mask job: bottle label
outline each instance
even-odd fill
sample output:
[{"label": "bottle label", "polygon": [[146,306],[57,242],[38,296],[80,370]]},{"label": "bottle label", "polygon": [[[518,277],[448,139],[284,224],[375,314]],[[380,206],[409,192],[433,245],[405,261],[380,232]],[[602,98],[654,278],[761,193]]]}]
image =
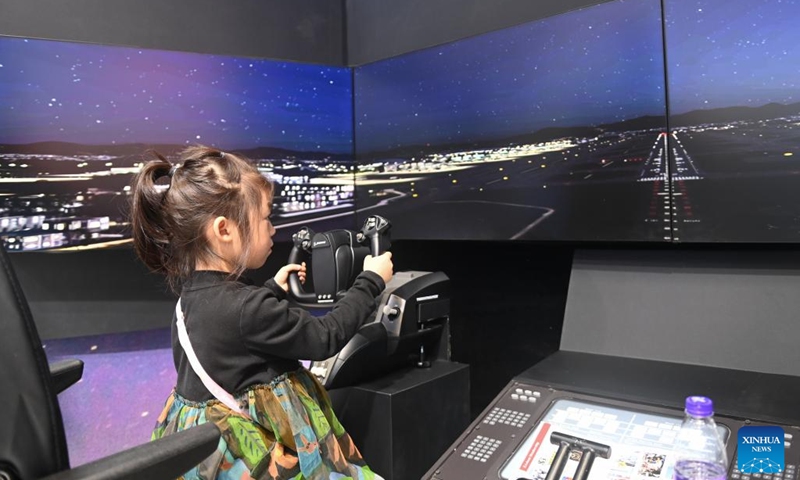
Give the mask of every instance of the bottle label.
[{"label": "bottle label", "polygon": [[747,474],[768,473],[781,473],[784,469],[784,444],[785,440],[783,427],[775,426],[746,426],[740,428],[738,432],[738,460],[737,465],[740,471]]}]

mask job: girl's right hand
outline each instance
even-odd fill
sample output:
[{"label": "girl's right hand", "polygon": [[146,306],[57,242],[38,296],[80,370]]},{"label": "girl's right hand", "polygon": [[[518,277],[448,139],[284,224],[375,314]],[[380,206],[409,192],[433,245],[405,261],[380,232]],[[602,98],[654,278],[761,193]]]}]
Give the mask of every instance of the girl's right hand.
[{"label": "girl's right hand", "polygon": [[367,271],[371,271],[377,274],[387,283],[391,280],[393,273],[392,253],[388,251],[376,257],[369,255],[364,259],[363,270]]}]

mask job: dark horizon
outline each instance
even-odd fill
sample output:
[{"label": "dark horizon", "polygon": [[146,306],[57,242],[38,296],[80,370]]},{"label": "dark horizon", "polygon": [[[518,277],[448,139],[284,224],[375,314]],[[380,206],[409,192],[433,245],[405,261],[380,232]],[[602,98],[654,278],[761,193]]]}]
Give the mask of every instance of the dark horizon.
[{"label": "dark horizon", "polygon": [[[571,132],[585,132],[591,130],[598,132],[609,133],[643,130],[667,126],[666,121],[662,124],[656,121],[660,116],[646,115],[617,122],[575,126],[560,128],[547,127],[534,131],[510,137],[500,137],[471,142],[422,145],[409,145],[398,150],[424,150],[435,151],[441,148],[448,149],[479,145],[475,148],[486,148],[507,146],[510,140],[517,144],[529,137],[537,143],[572,136]],[[787,112],[800,113],[800,102],[784,104],[773,102],[758,106],[740,105],[725,107],[699,109],[670,116],[670,126],[679,127],[696,126],[701,124],[753,120],[764,120],[778,117]],[[131,155],[143,153],[149,148],[178,151],[187,145],[173,144],[133,143],[125,144],[81,144],[73,142],[53,141],[42,141],[25,144],[10,144],[0,143],[0,153],[23,153],[10,151],[14,148],[37,151],[24,153],[39,154],[68,154],[63,150],[57,150],[63,147],[95,149],[95,152],[87,152],[83,154],[100,154],[102,149],[121,151],[130,148],[130,152],[115,154],[120,155]],[[243,149],[231,149],[232,152],[250,152],[259,151],[301,155],[306,154],[310,157],[349,157],[350,153],[337,153],[321,151],[295,150],[266,145],[262,145]],[[391,152],[399,149],[388,149],[383,151],[367,152],[358,152],[362,156],[377,155]],[[546,138],[533,138],[544,132],[564,132],[564,134],[555,134]],[[742,116],[744,111],[749,112],[749,119]],[[313,160],[313,158],[305,158],[302,160]],[[71,154],[80,154],[72,150]]]},{"label": "dark horizon", "polygon": [[[106,155],[125,156],[144,155],[151,149],[167,156],[175,156],[188,145],[173,144],[132,143],[124,144],[86,144],[58,141],[42,141],[33,143],[19,144],[10,144],[0,143],[0,155],[7,154],[50,155]],[[265,146],[257,146],[243,149],[224,149],[231,153],[238,153],[246,157],[248,153],[301,156],[303,160],[316,160],[327,158],[334,160],[340,160],[353,157],[350,152],[338,153],[323,151],[293,150],[279,147]]]}]

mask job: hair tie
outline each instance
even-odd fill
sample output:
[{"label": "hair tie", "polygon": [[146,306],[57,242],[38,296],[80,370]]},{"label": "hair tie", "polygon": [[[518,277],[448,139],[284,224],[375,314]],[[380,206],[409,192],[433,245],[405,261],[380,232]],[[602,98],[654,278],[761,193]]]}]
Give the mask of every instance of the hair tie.
[{"label": "hair tie", "polygon": [[179,166],[180,165],[176,164],[172,166],[168,173],[168,175],[170,178],[171,179],[176,171],[179,167]]}]

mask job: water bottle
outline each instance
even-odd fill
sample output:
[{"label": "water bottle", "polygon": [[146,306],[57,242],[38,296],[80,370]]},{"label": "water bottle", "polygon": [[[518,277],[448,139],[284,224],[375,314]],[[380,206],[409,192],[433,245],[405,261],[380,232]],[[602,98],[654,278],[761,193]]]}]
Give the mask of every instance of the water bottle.
[{"label": "water bottle", "polygon": [[699,396],[689,396],[685,402],[685,416],[676,440],[674,476],[674,480],[726,480],[728,463],[725,447],[716,424],[713,418],[713,403],[710,398]]}]

